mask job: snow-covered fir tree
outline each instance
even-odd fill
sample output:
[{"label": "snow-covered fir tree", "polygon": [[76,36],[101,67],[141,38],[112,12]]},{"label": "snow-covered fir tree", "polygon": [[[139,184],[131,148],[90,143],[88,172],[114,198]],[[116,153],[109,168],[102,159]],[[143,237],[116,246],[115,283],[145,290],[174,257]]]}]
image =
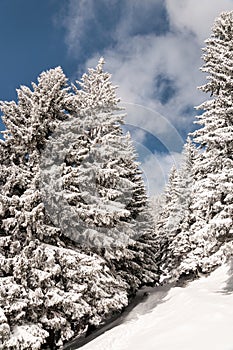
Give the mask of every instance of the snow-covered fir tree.
[{"label": "snow-covered fir tree", "polygon": [[159,245],[159,255],[158,259],[160,271],[162,271],[161,275],[164,275],[165,266],[168,259],[169,253],[169,245],[173,237],[174,233],[171,232],[174,227],[170,225],[170,218],[173,214],[173,209],[175,206],[177,199],[177,179],[178,177],[177,170],[174,165],[170,172],[167,185],[166,186],[164,192],[160,201],[161,203],[161,207],[156,209],[159,211],[156,215],[155,230],[157,234]]},{"label": "snow-covered fir tree", "polygon": [[[104,62],[102,58],[95,69],[89,69],[88,73],[83,75],[82,80],[79,84],[82,89],[72,86],[76,95],[70,95],[66,101],[69,114],[74,120],[64,125],[69,140],[66,155],[62,153],[59,165],[63,175],[63,194],[69,206],[63,213],[70,211],[70,221],[72,227],[66,230],[70,239],[103,256],[116,271],[119,276],[128,282],[129,290],[136,289],[144,283],[154,283],[157,278],[157,266],[155,262],[155,254],[157,250],[151,226],[151,221],[144,184],[136,160],[136,155],[129,134],[123,135],[121,126],[124,121],[124,115],[120,114],[119,100],[116,95],[116,87],[112,85],[109,73],[103,71]],[[51,154],[61,144],[63,131],[56,134],[47,151]],[[53,165],[49,168],[53,173]],[[49,183],[44,186],[50,188]],[[79,115],[79,124],[76,120]],[[45,158],[45,169],[47,162]]]},{"label": "snow-covered fir tree", "polygon": [[198,116],[198,123],[202,126],[194,134],[194,141],[199,144],[201,150],[194,165],[195,179],[192,202],[193,218],[194,222],[190,229],[190,252],[184,259],[181,267],[184,271],[189,269],[198,270],[205,272],[209,271],[226,259],[226,257],[232,254],[233,234],[232,226],[233,210],[233,101],[233,79],[232,72],[233,58],[232,54],[233,46],[233,12],[223,12],[215,21],[210,38],[206,40],[203,58],[205,62],[202,71],[208,74],[207,78],[208,82],[199,88],[204,92],[209,93],[212,98],[201,104],[198,108],[205,111],[202,115]]},{"label": "snow-covered fir tree", "polygon": [[159,253],[160,281],[169,280],[177,277],[176,272],[182,258],[183,254],[189,246],[188,233],[190,222],[190,206],[192,195],[192,188],[194,179],[193,166],[197,151],[189,136],[182,152],[183,158],[182,164],[178,170],[174,167],[171,170],[167,186],[166,186],[161,203],[162,206],[159,211],[155,224],[155,228],[157,235],[160,248]]},{"label": "snow-covered fir tree", "polygon": [[46,142],[51,134],[60,123],[68,118],[68,114],[64,109],[64,104],[69,95],[66,89],[66,78],[60,67],[42,73],[38,79],[38,84],[32,84],[33,90],[23,86],[18,91],[18,102],[5,102],[1,104],[3,115],[3,120],[6,126],[5,141],[1,141],[0,146],[1,167],[0,176],[1,191],[0,198],[0,312],[1,316],[0,329],[0,347],[6,349],[40,349],[47,346],[52,349],[57,348],[62,348],[64,342],[85,331],[89,325],[98,325],[110,313],[122,309],[128,302],[125,282],[114,276],[103,259],[94,254],[86,254],[76,247],[68,246],[64,234],[59,227],[55,227],[45,207],[41,193],[40,178],[39,174],[41,157],[44,151]]},{"label": "snow-covered fir tree", "polygon": [[185,253],[190,250],[189,233],[189,229],[193,219],[192,211],[190,207],[192,202],[192,198],[194,179],[194,170],[193,166],[197,156],[197,149],[189,137],[188,137],[182,153],[183,160],[179,170],[173,169],[165,192],[166,203],[162,219],[159,223],[163,234],[160,241],[161,248],[160,251],[162,254],[160,262],[160,280],[168,280],[175,279],[180,276],[182,272],[178,272],[178,268]]}]

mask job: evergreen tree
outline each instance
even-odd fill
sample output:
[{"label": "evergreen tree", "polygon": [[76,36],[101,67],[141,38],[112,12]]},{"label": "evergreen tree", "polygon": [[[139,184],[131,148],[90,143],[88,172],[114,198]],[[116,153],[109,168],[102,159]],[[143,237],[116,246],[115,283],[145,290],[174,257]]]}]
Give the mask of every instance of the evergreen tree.
[{"label": "evergreen tree", "polygon": [[180,168],[177,170],[173,167],[171,171],[168,183],[165,190],[164,199],[164,205],[156,225],[156,229],[158,233],[158,238],[160,245],[160,256],[159,260],[160,268],[160,281],[175,279],[181,274],[178,268],[183,256],[189,247],[189,238],[188,233],[192,215],[190,207],[192,196],[192,190],[194,178],[193,167],[197,154],[197,151],[189,136],[182,152],[183,160]]},{"label": "evergreen tree", "polygon": [[198,117],[201,128],[194,133],[194,141],[200,145],[201,151],[194,165],[195,179],[192,206],[194,222],[190,229],[190,246],[191,250],[184,260],[182,269],[186,270],[190,268],[200,270],[204,272],[209,271],[222,262],[228,256],[232,253],[232,242],[233,232],[232,228],[233,208],[233,195],[232,197],[233,186],[233,99],[232,90],[233,86],[232,69],[233,59],[232,55],[233,43],[233,12],[223,12],[216,20],[214,24],[211,37],[207,40],[203,58],[205,62],[202,71],[208,74],[208,81],[205,85],[200,87],[201,90],[211,94],[212,98],[197,107],[205,112]]},{"label": "evergreen tree", "polygon": [[170,172],[169,178],[163,194],[162,206],[160,210],[157,218],[155,224],[155,230],[157,234],[157,239],[159,243],[159,255],[158,259],[160,271],[160,279],[162,280],[161,276],[165,274],[164,270],[166,269],[164,267],[166,264],[169,253],[169,246],[171,239],[172,233],[171,235],[170,218],[171,211],[174,208],[177,197],[176,198],[177,176],[177,169],[173,166]]},{"label": "evergreen tree", "polygon": [[63,100],[67,93],[65,88],[66,82],[66,78],[59,66],[58,68],[42,73],[38,79],[38,85],[32,83],[33,91],[24,86],[17,90],[18,98],[18,105],[15,101],[1,103],[1,107],[3,114],[2,118],[7,130],[3,132],[6,140],[4,147],[8,149],[9,161],[6,156],[2,163],[8,162],[5,170],[13,174],[9,177],[5,176],[6,181],[2,186],[2,190],[5,196],[9,198],[14,198],[21,209],[14,209],[14,219],[10,216],[9,221],[5,216],[2,228],[19,236],[22,242],[23,237],[27,240],[33,236],[40,239],[54,235],[57,236],[57,229],[52,227],[43,222],[44,219],[43,208],[37,184],[37,180],[39,169],[39,162],[46,140],[60,122],[66,118],[62,105]]},{"label": "evergreen tree", "polygon": [[[117,249],[113,251],[105,248],[102,252],[103,256],[112,264],[113,264],[120,275],[129,283],[129,288],[136,289],[141,285],[147,283],[155,283],[158,277],[157,272],[156,256],[158,249],[151,225],[152,221],[144,185],[141,173],[138,167],[137,156],[131,141],[130,135],[123,135],[121,126],[124,122],[125,115],[120,114],[119,99],[116,94],[116,87],[111,84],[111,75],[103,70],[104,60],[100,59],[96,69],[89,69],[89,73],[84,75],[79,83],[83,90],[75,90],[79,100],[86,109],[86,115],[92,119],[86,124],[91,136],[92,149],[98,149],[98,157],[94,156],[93,159],[98,159],[98,167],[102,168],[94,171],[97,176],[96,187],[100,186],[99,197],[104,205],[110,203],[111,211],[115,206],[114,220],[111,225],[103,223],[102,227],[107,235],[113,238]],[[109,203],[109,196],[105,197],[102,193],[110,193],[112,199]]]},{"label": "evergreen tree", "polygon": [[[53,214],[55,221],[64,227],[70,226],[65,230],[71,240],[86,246],[90,250],[102,255],[121,277],[128,282],[129,288],[134,290],[144,283],[153,283],[157,278],[157,268],[154,257],[156,250],[151,227],[151,220],[143,180],[136,161],[136,155],[129,135],[123,135],[121,126],[123,122],[123,115],[118,112],[120,109],[118,105],[119,100],[116,96],[116,89],[110,81],[111,75],[103,71],[104,60],[102,58],[95,69],[89,69],[88,74],[84,74],[80,84],[82,89],[73,86],[75,94],[66,99],[68,114],[73,117],[73,121],[64,125],[69,142],[66,147],[61,147],[63,130],[57,134],[51,142],[47,154],[53,154],[53,150],[66,148],[66,154],[62,151],[59,156],[56,172],[63,175],[63,183],[59,183],[60,175],[56,178],[59,191],[69,206],[60,201],[55,192],[51,199],[55,204]],[[47,193],[49,198],[50,180],[54,171],[54,162],[47,168],[47,156],[45,156],[44,163],[45,174],[44,181],[44,189],[48,189]],[[66,217],[69,211],[69,220],[63,221],[62,217]],[[76,123],[74,118],[79,115],[80,123]],[[59,211],[62,215],[56,215]]]},{"label": "evergreen tree", "polygon": [[54,225],[47,209],[44,205],[41,189],[39,172],[42,155],[46,148],[46,142],[59,124],[68,118],[68,113],[64,109],[65,101],[70,97],[66,87],[66,78],[60,67],[42,73],[38,79],[38,84],[32,84],[33,90],[22,86],[18,91],[18,103],[12,102],[2,102],[3,119],[6,125],[5,140],[0,143],[1,170],[0,175],[1,192],[0,197],[0,312],[1,316],[0,329],[0,345],[5,349],[40,349],[47,345],[51,348],[62,348],[63,343],[75,336],[84,333],[89,325],[97,325],[113,312],[122,309],[127,303],[126,285],[119,278],[115,278],[103,259],[94,254],[87,254],[71,245],[67,246],[64,232]]}]

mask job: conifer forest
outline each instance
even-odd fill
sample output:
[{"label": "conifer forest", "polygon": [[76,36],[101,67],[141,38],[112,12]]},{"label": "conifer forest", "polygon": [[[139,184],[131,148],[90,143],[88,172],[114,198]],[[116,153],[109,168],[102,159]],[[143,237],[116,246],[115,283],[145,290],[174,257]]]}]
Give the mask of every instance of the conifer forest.
[{"label": "conifer forest", "polygon": [[108,319],[121,313],[142,286],[159,286],[197,278],[209,274],[232,257],[233,253],[233,77],[233,12],[224,12],[215,20],[210,37],[205,41],[202,70],[207,79],[205,85],[198,87],[207,98],[197,109],[196,126],[195,131],[189,134],[183,148],[181,167],[171,169],[168,181],[163,193],[154,204],[148,197],[135,148],[130,133],[123,130],[126,111],[121,108],[116,87],[111,83],[111,74],[105,71],[104,59],[100,58],[95,68],[90,68],[77,83],[70,83],[60,66],[41,73],[35,83],[17,88],[17,101],[1,102],[2,119],[5,126],[0,146],[0,349],[11,350],[61,349],[75,338],[81,337],[104,324]]}]

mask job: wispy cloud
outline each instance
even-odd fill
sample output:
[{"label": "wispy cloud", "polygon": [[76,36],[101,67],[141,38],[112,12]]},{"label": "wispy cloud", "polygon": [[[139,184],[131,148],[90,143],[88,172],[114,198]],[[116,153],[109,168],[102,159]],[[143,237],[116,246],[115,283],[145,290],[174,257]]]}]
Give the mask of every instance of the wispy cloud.
[{"label": "wispy cloud", "polygon": [[68,0],[64,6],[62,13],[59,17],[60,23],[66,30],[66,43],[70,54],[78,59],[86,59],[97,52],[105,50],[108,47],[116,44],[117,29],[120,19],[123,15],[123,8],[122,4],[126,1],[118,0],[100,0],[96,1],[92,0]]},{"label": "wispy cloud", "polygon": [[203,41],[210,35],[214,19],[223,11],[228,11],[232,10],[233,6],[233,0],[196,0],[195,2],[192,0],[166,0],[167,11],[168,11],[170,23],[173,28],[182,32],[192,32],[198,41],[200,45],[203,45]]},{"label": "wispy cloud", "polygon": [[[222,11],[231,10],[233,5],[233,0],[148,0],[144,2],[137,0],[132,1],[124,0],[85,0],[70,0],[68,10],[64,24],[67,30],[67,44],[71,53],[84,58],[86,67],[95,66],[100,56],[104,55],[106,62],[106,69],[112,73],[112,79],[119,87],[119,94],[128,114],[126,122],[137,127],[136,137],[135,141],[144,146],[147,132],[151,133],[161,140],[171,154],[181,151],[183,140],[179,135],[185,135],[192,127],[194,112],[193,107],[202,102],[206,97],[195,88],[204,83],[205,76],[198,70],[201,65],[201,49],[204,45],[204,39],[209,36],[211,27],[215,17]],[[161,155],[157,160],[162,164],[170,164],[166,156]],[[147,156],[145,163],[148,170],[151,163]],[[157,189],[160,186],[151,180]],[[169,165],[160,167],[166,170]]]}]

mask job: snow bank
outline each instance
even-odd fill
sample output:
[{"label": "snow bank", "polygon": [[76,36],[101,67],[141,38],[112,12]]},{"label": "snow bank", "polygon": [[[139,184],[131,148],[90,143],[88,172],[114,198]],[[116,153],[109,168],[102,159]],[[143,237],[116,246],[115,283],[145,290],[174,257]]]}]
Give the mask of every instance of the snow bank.
[{"label": "snow bank", "polygon": [[150,296],[145,303],[137,306],[127,318],[123,324],[109,331],[82,347],[82,350],[139,350],[143,349],[148,350],[172,350],[176,349],[183,350],[233,350],[233,328],[232,324],[233,314],[233,293],[227,293],[224,289],[229,278],[228,272],[229,268],[226,265],[219,268],[208,277],[204,277],[189,284],[186,288],[176,287],[171,289],[160,304],[148,312],[155,301],[157,297],[155,293]]}]

